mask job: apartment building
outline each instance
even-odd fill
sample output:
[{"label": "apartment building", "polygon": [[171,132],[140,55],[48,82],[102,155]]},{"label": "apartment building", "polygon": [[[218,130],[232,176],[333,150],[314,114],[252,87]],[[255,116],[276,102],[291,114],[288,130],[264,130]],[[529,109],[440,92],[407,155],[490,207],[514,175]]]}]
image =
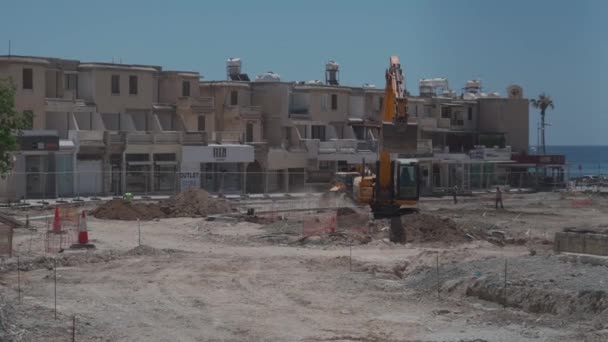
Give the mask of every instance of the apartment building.
[{"label": "apartment building", "polygon": [[488,188],[495,184],[506,184],[513,152],[528,151],[529,103],[523,96],[523,90],[520,86],[512,85],[507,88],[507,95],[503,96],[495,92],[486,93],[482,91],[480,80],[468,80],[459,95],[451,89],[446,78],[435,78],[419,80],[419,96],[409,96],[408,101],[411,120],[416,121],[419,127],[418,156],[421,161],[422,189],[423,193],[431,193],[433,189],[450,188],[457,185],[460,189]]},{"label": "apartment building", "polygon": [[[160,85],[168,92],[162,98],[170,97],[169,84],[160,82],[163,72],[159,66],[132,65],[105,63],[82,63],[78,61],[39,57],[0,56],[0,77],[11,79],[16,89],[16,110],[33,112],[34,118],[31,129],[20,138],[22,147],[16,158],[12,178],[3,183],[3,192],[10,198],[60,197],[87,195],[159,192],[174,192],[179,186],[176,173],[184,144],[206,144],[205,135],[184,131],[184,117],[191,119],[187,112],[213,112],[212,104],[196,102],[196,96],[175,97],[168,103],[159,103]],[[182,78],[191,82],[194,96],[198,90],[198,73],[178,73],[178,83]]]},{"label": "apartment building", "polygon": [[[384,91],[370,84],[355,87],[340,85],[340,65],[333,60],[325,64],[325,81],[284,81],[273,71],[262,73],[251,79],[242,70],[242,61],[236,57],[226,61],[226,80],[204,81],[198,71],[164,71],[160,66],[88,62],[44,57],[0,56],[0,77],[10,77],[15,85],[17,110],[33,112],[34,116],[31,128],[20,139],[21,149],[16,155],[14,173],[0,184],[0,193],[10,198],[61,197],[90,195],[171,193],[191,187],[202,187],[212,192],[233,193],[255,193],[279,191],[297,191],[312,184],[326,184],[336,172],[347,171],[364,162],[373,166],[376,161]],[[493,93],[482,93],[480,81],[468,81],[460,95],[450,89],[446,79],[420,80],[420,95],[408,97],[410,120],[418,123],[418,152],[406,156],[420,158],[424,191],[456,185],[467,187],[487,186],[495,180],[485,177],[510,160],[511,152],[525,149],[528,144],[528,102],[519,86],[509,86],[506,97]]]}]

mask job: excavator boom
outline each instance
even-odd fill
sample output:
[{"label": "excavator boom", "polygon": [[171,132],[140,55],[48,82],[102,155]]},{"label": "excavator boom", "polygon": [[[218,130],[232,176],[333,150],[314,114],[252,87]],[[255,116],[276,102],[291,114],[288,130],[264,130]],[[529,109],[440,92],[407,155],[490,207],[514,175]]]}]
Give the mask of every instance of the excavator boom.
[{"label": "excavator boom", "polygon": [[408,123],[408,110],[404,79],[398,56],[391,56],[389,68],[385,71],[386,83],[382,117],[382,123],[380,135],[379,154],[377,169],[377,177],[374,184],[374,195],[370,204],[373,213],[376,218],[391,218],[390,241],[405,243],[405,231],[400,223],[400,216],[406,212],[414,209],[401,207],[416,204],[418,199],[418,173],[417,160],[391,160],[391,153],[415,154],[417,148],[418,128],[416,124]]}]

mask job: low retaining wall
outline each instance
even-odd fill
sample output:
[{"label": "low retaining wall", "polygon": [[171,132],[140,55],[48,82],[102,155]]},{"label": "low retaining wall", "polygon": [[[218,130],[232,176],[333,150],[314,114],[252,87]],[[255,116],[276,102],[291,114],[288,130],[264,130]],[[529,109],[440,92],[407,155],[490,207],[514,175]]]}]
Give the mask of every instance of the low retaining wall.
[{"label": "low retaining wall", "polygon": [[604,256],[608,256],[608,234],[604,234],[575,232],[560,232],[555,234],[554,245],[554,249],[557,253],[562,252],[588,254],[599,255]]}]

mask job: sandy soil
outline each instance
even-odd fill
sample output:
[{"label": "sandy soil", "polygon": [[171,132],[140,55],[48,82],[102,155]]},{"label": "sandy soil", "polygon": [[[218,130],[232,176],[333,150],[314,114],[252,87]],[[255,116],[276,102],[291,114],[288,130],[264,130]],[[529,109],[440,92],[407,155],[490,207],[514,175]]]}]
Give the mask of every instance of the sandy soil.
[{"label": "sandy soil", "polygon": [[[0,264],[0,292],[12,339],[28,341],[71,341],[72,315],[76,315],[76,341],[606,341],[608,332],[599,322],[560,314],[536,313],[515,307],[504,308],[498,303],[449,288],[449,277],[460,280],[463,287],[482,265],[490,270],[505,259],[529,258],[530,248],[537,251],[532,270],[542,269],[552,246],[540,243],[565,227],[605,225],[608,215],[606,198],[594,198],[591,207],[582,207],[574,200],[555,193],[505,196],[505,210],[494,210],[492,194],[462,199],[455,206],[449,198],[423,200],[420,206],[422,212],[451,218],[464,226],[478,226],[528,238],[523,245],[510,244],[500,247],[483,240],[449,245],[445,243],[419,243],[400,246],[378,239],[351,247],[338,244],[301,244],[275,243],[258,237],[269,234],[262,225],[231,220],[207,221],[201,218],[177,218],[141,222],[88,219],[91,240],[97,247],[96,251],[62,252],[59,259],[82,254],[82,262],[60,263],[57,269],[57,320],[54,319],[54,270],[42,266],[18,273],[7,267],[15,258]],[[15,247],[25,263],[43,255],[43,223],[38,231],[19,229],[15,238]],[[431,277],[438,255],[443,277],[438,297]],[[592,274],[598,290],[608,282],[608,272],[595,272],[587,267],[583,273]],[[569,290],[573,278],[562,283],[556,276],[549,286]],[[101,260],[90,261],[85,253],[111,255]],[[549,260],[551,272],[560,273],[560,263]],[[18,301],[17,276],[21,282],[22,303]],[[527,281],[534,282],[534,272],[526,272]],[[136,249],[140,243],[151,248]],[[573,265],[566,265],[569,273]]]}]

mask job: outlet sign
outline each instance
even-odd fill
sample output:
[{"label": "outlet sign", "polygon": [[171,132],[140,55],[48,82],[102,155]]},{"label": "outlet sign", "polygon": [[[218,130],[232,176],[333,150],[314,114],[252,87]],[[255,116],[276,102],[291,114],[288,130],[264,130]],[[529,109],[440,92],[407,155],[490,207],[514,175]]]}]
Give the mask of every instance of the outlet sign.
[{"label": "outlet sign", "polygon": [[194,165],[198,168],[201,163],[212,163],[216,162],[221,163],[246,163],[254,161],[254,147],[250,145],[228,145],[216,144],[218,145],[198,146],[182,146],[182,165]]},{"label": "outlet sign", "polygon": [[179,174],[180,184],[180,190],[183,191],[188,189],[193,188],[197,189],[200,188],[200,173],[198,172],[181,172],[177,174]]}]

